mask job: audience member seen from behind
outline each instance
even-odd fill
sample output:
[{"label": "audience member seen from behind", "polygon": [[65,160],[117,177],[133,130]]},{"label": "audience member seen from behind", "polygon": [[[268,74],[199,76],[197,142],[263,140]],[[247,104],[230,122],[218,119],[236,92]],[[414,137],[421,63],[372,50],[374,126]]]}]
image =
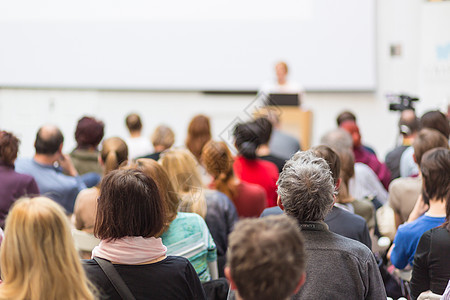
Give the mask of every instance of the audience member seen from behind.
[{"label": "audience member seen from behind", "polygon": [[90,172],[94,172],[100,175],[102,174],[102,169],[98,159],[99,152],[97,147],[103,138],[104,132],[104,123],[92,117],[83,117],[78,121],[75,133],[75,138],[77,145],[75,149],[70,154],[73,163],[79,174],[85,174]]},{"label": "audience member seen from behind", "polygon": [[139,115],[135,113],[127,115],[125,122],[130,135],[129,137],[125,139],[127,145],[129,150],[129,158],[133,159],[144,156],[152,151],[152,147],[148,138],[142,136],[142,127],[143,127],[141,119]]},{"label": "audience member seen from behind", "polygon": [[371,251],[361,243],[331,232],[323,221],[326,215],[333,206],[335,189],[332,176],[328,165],[324,159],[316,157],[311,150],[295,154],[293,158],[286,163],[278,181],[279,204],[288,216],[292,216],[298,221],[305,239],[306,253],[306,282],[294,299],[386,299],[386,294],[382,279],[375,259]]},{"label": "audience member seen from behind", "polygon": [[229,149],[224,142],[210,141],[204,146],[201,159],[203,162],[208,173],[213,177],[213,181],[210,187],[223,193],[229,197],[233,202],[237,210],[239,217],[258,217],[264,209],[266,205],[266,195],[265,191],[261,186],[243,181],[235,177],[233,170],[233,164],[234,160]]},{"label": "audience member seen from behind", "polygon": [[[80,192],[75,202],[74,213],[76,229],[85,231],[92,234],[94,228],[97,204],[97,199],[99,195],[100,191],[99,187],[94,187],[92,188],[86,189]],[[126,143],[121,139],[117,137],[113,137],[105,140],[102,144],[102,149],[99,155],[98,160],[99,160],[103,170],[103,176],[114,170],[118,169],[120,165],[128,160],[128,149]]]},{"label": "audience member seen from behind", "polygon": [[0,299],[27,299],[31,300],[48,299],[94,299],[92,286],[87,279],[74,246],[69,223],[61,207],[53,201],[44,197],[26,198],[17,201],[6,220],[5,238],[2,244],[0,258],[2,277],[2,283],[0,287]]},{"label": "audience member seen from behind", "polygon": [[438,148],[426,152],[421,159],[420,166],[423,184],[421,197],[425,207],[429,207],[425,214],[410,222],[402,225],[398,228],[393,245],[389,254],[391,262],[396,268],[401,269],[413,264],[414,255],[421,236],[427,231],[440,225],[445,222],[446,208],[445,208],[449,194],[450,182],[450,170],[449,166],[450,152],[448,149]]},{"label": "audience member seen from behind", "polygon": [[303,237],[294,219],[282,215],[258,219],[248,219],[240,221],[236,226],[235,230],[230,234],[230,247],[228,253],[228,261],[225,273],[231,285],[231,289],[236,291],[236,300],[270,300],[274,299],[281,300],[289,299],[292,295],[297,293],[305,281],[305,254]]},{"label": "audience member seen from behind", "polygon": [[281,172],[285,163],[285,159],[272,154],[269,145],[269,140],[270,142],[273,127],[271,122],[266,118],[259,118],[254,121],[257,126],[258,124],[259,130],[258,134],[261,140],[261,145],[259,145],[256,151],[258,157],[265,160],[272,162],[277,166],[279,172]]},{"label": "audience member seen from behind", "polygon": [[[148,176],[153,179],[156,183],[160,192],[161,198],[166,208],[166,222],[161,236],[163,244],[167,247],[167,255],[173,255],[182,256],[188,259],[195,269],[201,281],[205,282],[212,279],[217,279],[218,275],[216,246],[205,222],[199,215],[194,213],[178,212],[180,200],[171,183],[167,174],[164,170],[162,166],[155,161],[150,159],[138,159],[133,167],[143,171]],[[193,251],[185,251],[189,248],[194,249]]]},{"label": "audience member seen from behind", "polygon": [[0,227],[4,229],[4,222],[11,206],[19,197],[26,195],[39,195],[39,189],[33,177],[23,174],[17,173],[14,168],[14,163],[17,157],[20,141],[12,133],[4,131],[0,131]]},{"label": "audience member seen from behind", "polygon": [[[416,216],[417,207],[415,211],[414,209],[417,202],[417,206],[422,205],[417,201],[422,190],[422,177],[419,170],[419,176],[415,177],[404,177],[394,180],[389,187],[389,203],[394,212],[396,228],[408,220],[410,215],[414,212],[415,218],[419,217],[424,211],[420,211]],[[419,131],[419,132],[414,140],[412,148],[414,150],[413,157],[416,164],[420,167],[420,166],[424,153],[432,149],[440,147],[447,148],[448,146],[448,141],[439,131],[432,129],[426,128]]]},{"label": "audience member seen from behind", "polygon": [[204,185],[208,185],[212,179],[208,174],[202,164],[200,159],[203,147],[211,138],[211,131],[210,120],[208,116],[202,115],[197,115],[189,122],[187,136],[185,143],[186,147],[194,156],[197,161],[197,167],[203,183]]},{"label": "audience member seen from behind", "polygon": [[151,139],[155,152],[151,154],[141,157],[151,159],[158,161],[160,157],[160,153],[172,147],[175,141],[175,136],[173,131],[167,125],[161,125],[156,128],[151,137]]},{"label": "audience member seen from behind", "polygon": [[33,176],[37,184],[42,195],[47,196],[63,206],[67,213],[72,214],[75,200],[79,192],[87,187],[84,180],[89,181],[89,173],[78,177],[78,173],[73,164],[69,155],[62,154],[62,150],[64,138],[61,132],[57,127],[50,125],[45,125],[38,130],[34,144],[36,152],[32,159],[18,159],[16,162],[16,172],[26,174]]},{"label": "audience member seen from behind", "polygon": [[[130,170],[114,170],[107,174],[101,182],[94,231],[95,236],[101,239],[100,245],[94,249],[92,253],[94,258],[102,259],[106,263],[110,262],[136,299],[206,299],[200,282],[194,269],[187,259],[175,256],[166,256],[167,249],[162,243],[161,238],[155,238],[163,229],[166,222],[166,216],[156,183],[141,171],[129,169]],[[116,289],[102,270],[95,259],[83,261],[87,275],[97,288],[102,298],[109,299],[121,299]]]},{"label": "audience member seen from behind", "polygon": [[412,145],[412,143],[420,128],[419,120],[416,116],[415,111],[411,109],[406,110],[402,111],[398,125],[399,133],[401,137],[401,144],[397,146],[387,154],[385,158],[385,162],[391,173],[391,180],[393,180],[400,177],[400,163],[401,157],[403,153],[406,149]]},{"label": "audience member seen from behind", "polygon": [[339,126],[351,134],[353,141],[353,150],[356,162],[361,162],[369,166],[377,175],[386,190],[388,189],[389,184],[391,180],[390,172],[386,165],[380,162],[374,153],[372,153],[365,148],[364,147],[361,142],[361,137],[359,129],[355,121],[345,121]]},{"label": "audience member seen from behind", "polygon": [[[448,140],[450,136],[450,124],[448,119],[442,112],[438,111],[429,111],[424,114],[420,119],[420,128],[425,129],[425,128],[437,130]],[[415,162],[413,155],[415,150],[411,147],[408,147],[403,153],[401,157],[400,164],[400,171],[401,177],[405,177],[416,176],[419,174],[419,168]]]},{"label": "audience member seen from behind", "polygon": [[430,165],[426,164],[422,169],[422,175],[424,178],[424,192],[428,194],[428,190],[433,191],[427,196],[430,198],[437,198],[442,197],[446,206],[446,219],[442,226],[428,230],[422,236],[417,247],[413,262],[413,269],[411,283],[412,297],[417,298],[422,292],[430,290],[436,294],[442,295],[450,278],[450,206],[450,150],[444,149],[435,149],[425,153],[424,160],[428,161],[432,160]]},{"label": "audience member seen from behind", "polygon": [[265,189],[267,198],[267,207],[271,207],[276,206],[277,197],[276,192],[276,181],[278,178],[278,169],[276,165],[271,162],[257,158],[256,151],[261,144],[261,139],[259,135],[259,126],[253,122],[238,124],[235,128],[233,133],[235,140],[235,145],[239,153],[235,160],[233,167],[236,176],[243,181],[259,185]]},{"label": "audience member seen from behind", "polygon": [[226,195],[216,190],[207,189],[202,186],[195,159],[189,151],[184,149],[170,149],[162,154],[160,162],[168,174],[175,190],[181,198],[180,211],[185,212],[193,212],[198,214],[204,218],[213,238],[217,248],[219,276],[222,276],[225,262],[225,256],[228,245],[228,235],[233,229],[235,223],[238,219],[238,215],[235,206]]}]

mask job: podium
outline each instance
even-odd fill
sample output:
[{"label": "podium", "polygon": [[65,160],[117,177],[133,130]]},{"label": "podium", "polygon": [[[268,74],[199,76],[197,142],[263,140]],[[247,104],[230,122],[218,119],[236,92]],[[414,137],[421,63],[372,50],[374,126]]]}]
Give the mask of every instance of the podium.
[{"label": "podium", "polygon": [[297,138],[300,142],[301,146],[301,150],[307,150],[311,147],[312,131],[312,121],[313,115],[310,110],[303,110],[297,106],[267,106],[262,108],[255,112],[255,117],[267,115],[269,111],[276,114],[278,118],[280,123],[280,127],[281,131],[285,132]]}]

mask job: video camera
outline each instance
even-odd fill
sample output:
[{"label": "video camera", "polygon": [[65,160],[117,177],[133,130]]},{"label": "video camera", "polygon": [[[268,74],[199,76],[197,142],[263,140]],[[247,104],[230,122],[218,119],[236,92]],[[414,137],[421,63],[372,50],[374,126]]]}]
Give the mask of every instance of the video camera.
[{"label": "video camera", "polygon": [[390,102],[389,106],[389,110],[392,111],[399,111],[401,112],[408,109],[415,110],[414,103],[420,100],[419,99],[419,98],[410,96],[405,94],[396,95],[394,94],[390,94],[386,96],[389,102]]}]

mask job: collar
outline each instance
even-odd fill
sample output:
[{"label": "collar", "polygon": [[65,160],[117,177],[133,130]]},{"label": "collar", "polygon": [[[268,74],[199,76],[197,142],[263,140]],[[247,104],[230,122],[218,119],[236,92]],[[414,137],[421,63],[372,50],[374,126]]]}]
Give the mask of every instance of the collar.
[{"label": "collar", "polygon": [[329,229],[328,225],[324,222],[323,221],[311,222],[302,222],[298,221],[299,225],[302,230],[311,231],[328,231]]}]

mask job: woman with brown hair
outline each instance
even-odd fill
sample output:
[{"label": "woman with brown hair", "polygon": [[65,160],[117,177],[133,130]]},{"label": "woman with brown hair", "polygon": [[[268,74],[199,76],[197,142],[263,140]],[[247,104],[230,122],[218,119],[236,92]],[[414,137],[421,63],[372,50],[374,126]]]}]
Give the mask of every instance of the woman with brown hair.
[{"label": "woman with brown hair", "polygon": [[6,226],[5,237],[1,247],[0,259],[2,284],[0,284],[0,299],[36,300],[43,299],[55,300],[60,299],[76,300],[81,299],[85,300],[94,299],[93,291],[94,289],[87,279],[75,249],[68,220],[62,208],[54,201],[44,197],[31,198],[22,198],[15,204],[6,220]]},{"label": "woman with brown hair", "polygon": [[201,158],[209,174],[213,177],[213,181],[210,187],[223,193],[231,199],[235,205],[239,216],[241,217],[259,217],[266,205],[266,194],[264,189],[260,186],[242,181],[235,177],[233,169],[233,164],[234,160],[229,149],[224,142],[209,141],[204,147],[203,149]]},{"label": "woman with brown hair", "polygon": [[20,197],[26,195],[39,195],[39,189],[33,177],[15,172],[14,167],[14,163],[17,157],[20,141],[12,133],[4,131],[0,131],[0,227],[4,227],[5,219],[12,204]]},{"label": "woman with brown hair", "polygon": [[[168,255],[175,255],[182,256],[188,259],[194,267],[201,281],[204,282],[218,277],[217,262],[217,255],[216,246],[205,222],[197,213],[178,212],[180,200],[171,183],[167,174],[164,170],[162,166],[152,159],[138,159],[135,164],[129,167],[138,169],[142,171],[156,182],[161,195],[161,199],[166,209],[166,220],[161,237],[164,245],[168,248]],[[185,249],[195,249],[188,251]]]},{"label": "woman with brown hair", "polygon": [[206,299],[199,279],[194,269],[186,258],[166,255],[167,249],[163,244],[161,238],[157,237],[163,229],[166,219],[165,208],[155,181],[141,171],[134,169],[113,170],[105,176],[101,182],[94,231],[95,236],[101,240],[100,244],[91,252],[94,259],[84,261],[84,266],[87,274],[105,299],[121,299],[121,293],[124,289],[116,287],[102,269],[103,263],[121,278],[135,299]]},{"label": "woman with brown hair", "polygon": [[[89,233],[93,232],[96,210],[96,201],[99,194],[99,187],[95,187],[87,189],[80,192],[76,199],[74,209],[75,225],[76,229],[85,231]],[[105,175],[114,170],[119,168],[120,165],[128,159],[128,148],[125,142],[121,138],[116,137],[105,139],[102,145],[102,149],[99,156],[99,160],[103,168],[103,174]]]}]

